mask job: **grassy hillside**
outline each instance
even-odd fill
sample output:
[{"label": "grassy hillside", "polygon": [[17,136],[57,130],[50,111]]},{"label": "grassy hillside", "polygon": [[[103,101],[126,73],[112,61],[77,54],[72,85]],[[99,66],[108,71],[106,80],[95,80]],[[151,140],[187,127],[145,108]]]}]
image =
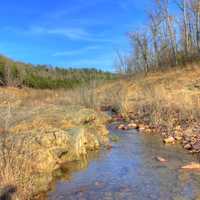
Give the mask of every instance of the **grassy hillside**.
[{"label": "grassy hillside", "polygon": [[[164,138],[172,137],[175,142],[180,142],[184,148],[193,152],[200,152],[200,77],[200,70],[199,65],[194,64],[184,68],[175,68],[163,71],[153,72],[144,75],[140,73],[126,79],[118,81],[115,83],[110,84],[110,88],[103,88],[102,94],[104,93],[111,94],[110,90],[114,94],[110,98],[110,107],[114,107],[125,119],[136,123],[141,130],[146,130],[151,133],[155,132],[159,134]],[[104,95],[105,97],[103,101],[108,103],[106,95]]]},{"label": "grassy hillside", "polygon": [[26,86],[34,88],[46,89],[67,88],[67,89],[76,87],[76,86],[90,82],[92,80],[104,80],[113,79],[113,74],[94,69],[88,69],[84,68],[80,69],[71,69],[73,68],[65,69],[44,65],[38,65],[26,64],[21,62],[17,62],[10,59],[4,56],[0,55],[0,85],[11,86]]}]

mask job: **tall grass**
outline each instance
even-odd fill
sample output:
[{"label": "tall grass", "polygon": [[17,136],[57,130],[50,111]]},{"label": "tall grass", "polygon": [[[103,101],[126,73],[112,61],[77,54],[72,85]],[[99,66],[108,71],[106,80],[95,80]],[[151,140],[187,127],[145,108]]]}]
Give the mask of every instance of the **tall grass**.
[{"label": "tall grass", "polygon": [[17,200],[28,200],[31,194],[31,189],[33,185],[30,179],[26,181],[26,177],[30,177],[32,169],[31,162],[27,158],[23,157],[23,139],[19,144],[17,140],[16,139],[15,143],[8,137],[15,137],[10,135],[9,134],[9,130],[11,123],[12,114],[11,110],[11,106],[9,103],[7,109],[5,116],[3,120],[4,122],[4,132],[0,137],[0,150],[1,148],[0,155],[0,187],[3,192],[4,197],[7,199],[11,198],[10,195],[12,195],[12,199]]}]

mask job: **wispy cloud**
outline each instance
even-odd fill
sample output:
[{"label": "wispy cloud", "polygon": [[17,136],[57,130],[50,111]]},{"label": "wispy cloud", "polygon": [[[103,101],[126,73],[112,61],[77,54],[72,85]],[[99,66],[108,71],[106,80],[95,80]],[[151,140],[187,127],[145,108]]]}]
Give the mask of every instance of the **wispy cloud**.
[{"label": "wispy cloud", "polygon": [[84,29],[78,28],[49,28],[37,26],[35,27],[31,27],[30,29],[26,30],[25,29],[26,33],[41,35],[54,35],[67,37],[68,39],[75,40],[84,40],[90,37],[90,34],[86,31]]},{"label": "wispy cloud", "polygon": [[25,29],[21,29],[17,28],[9,27],[4,28],[4,31],[14,32],[18,34],[31,35],[36,35],[43,36],[41,35],[57,36],[64,37],[70,40],[75,40],[73,41],[79,40],[79,41],[98,42],[112,42],[112,40],[107,38],[103,35],[90,33],[90,32],[83,28],[73,27],[66,28],[54,27],[52,28],[40,26],[32,26],[30,27]]},{"label": "wispy cloud", "polygon": [[56,57],[71,56],[75,56],[87,53],[90,51],[92,51],[97,50],[101,48],[100,46],[89,46],[87,47],[75,50],[71,50],[59,52],[54,53],[53,56]]}]

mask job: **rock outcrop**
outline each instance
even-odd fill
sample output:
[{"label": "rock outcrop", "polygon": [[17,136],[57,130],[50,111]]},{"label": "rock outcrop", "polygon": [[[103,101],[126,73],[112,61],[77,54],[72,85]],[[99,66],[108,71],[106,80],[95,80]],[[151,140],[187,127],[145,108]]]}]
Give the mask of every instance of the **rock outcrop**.
[{"label": "rock outcrop", "polygon": [[51,179],[51,175],[53,171],[59,168],[61,164],[72,161],[79,160],[81,156],[87,154],[88,151],[97,149],[102,145],[109,145],[109,137],[108,132],[105,126],[106,123],[109,119],[109,117],[103,113],[94,111],[94,110],[77,107],[52,106],[50,107],[41,109],[34,113],[28,118],[14,125],[10,128],[9,133],[1,137],[0,138],[0,165],[1,169],[4,167],[5,163],[3,163],[4,158],[12,157],[11,159],[18,164],[21,162],[27,162],[26,166],[30,168],[29,173],[31,174],[26,174],[26,177],[20,177],[32,182],[35,186],[33,190],[36,193],[41,190],[45,190],[48,184]]}]

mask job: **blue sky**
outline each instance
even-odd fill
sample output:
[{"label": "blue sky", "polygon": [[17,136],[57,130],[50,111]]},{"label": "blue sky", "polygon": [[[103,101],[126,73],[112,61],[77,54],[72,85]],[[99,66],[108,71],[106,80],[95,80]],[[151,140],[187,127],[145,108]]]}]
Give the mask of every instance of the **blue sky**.
[{"label": "blue sky", "polygon": [[116,50],[124,52],[129,51],[129,44],[126,36],[126,32],[131,31],[145,21],[145,10],[148,6],[149,0],[60,0],[2,0],[0,8],[0,53],[17,60],[28,62],[35,64],[48,64],[65,67],[94,67],[105,70],[113,70],[113,62]]}]

